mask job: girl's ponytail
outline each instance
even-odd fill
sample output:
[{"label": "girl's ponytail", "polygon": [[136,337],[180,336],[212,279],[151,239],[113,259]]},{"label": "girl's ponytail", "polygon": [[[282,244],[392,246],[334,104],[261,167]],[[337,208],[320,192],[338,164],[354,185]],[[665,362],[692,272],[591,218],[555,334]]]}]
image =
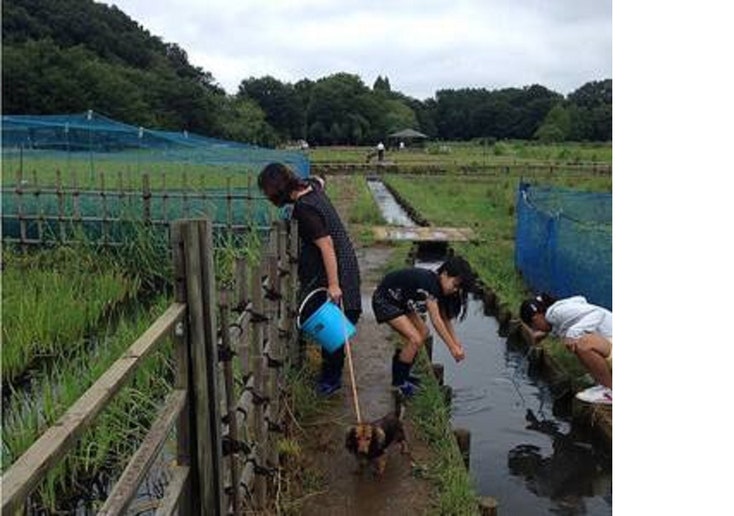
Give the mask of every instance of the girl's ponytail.
[{"label": "girl's ponytail", "polygon": [[452,256],[439,267],[437,271],[438,274],[445,272],[448,276],[461,278],[461,284],[459,290],[454,294],[450,296],[443,296],[439,302],[441,308],[449,319],[459,318],[459,320],[463,320],[467,316],[468,294],[475,288],[475,276],[468,262],[460,256]]}]

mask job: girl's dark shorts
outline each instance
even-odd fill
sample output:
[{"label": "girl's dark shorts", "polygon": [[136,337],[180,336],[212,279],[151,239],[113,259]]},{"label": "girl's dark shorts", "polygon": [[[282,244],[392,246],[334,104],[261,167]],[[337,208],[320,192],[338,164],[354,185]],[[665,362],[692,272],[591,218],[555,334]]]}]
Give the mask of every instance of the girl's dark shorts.
[{"label": "girl's dark shorts", "polygon": [[377,323],[383,323],[409,313],[406,309],[401,307],[396,304],[395,300],[391,298],[387,292],[379,288],[374,293],[372,297],[372,307]]}]

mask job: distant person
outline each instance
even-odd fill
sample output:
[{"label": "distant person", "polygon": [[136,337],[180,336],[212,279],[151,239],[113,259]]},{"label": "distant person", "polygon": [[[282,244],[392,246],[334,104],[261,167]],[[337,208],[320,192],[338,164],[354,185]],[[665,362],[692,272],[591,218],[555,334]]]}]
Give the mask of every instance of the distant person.
[{"label": "distant person", "polygon": [[376,148],[377,152],[378,162],[382,162],[384,158],[385,148],[385,147],[382,141],[381,141],[377,144]]},{"label": "distant person", "polygon": [[405,146],[404,142],[402,141],[400,141],[399,144],[399,151],[400,151],[404,150]]},{"label": "distant person", "polygon": [[377,323],[387,323],[403,340],[402,349],[396,350],[392,359],[392,386],[398,389],[406,396],[413,396],[419,379],[409,375],[416,356],[430,334],[429,329],[420,314],[427,312],[433,326],[446,345],[456,362],[463,360],[465,356],[463,345],[455,334],[451,320],[457,317],[465,318],[468,292],[473,288],[475,277],[468,263],[462,257],[454,256],[445,261],[436,271],[417,267],[400,269],[387,274],[373,293],[372,305]]},{"label": "distant person", "polygon": [[[348,234],[337,212],[324,191],[324,180],[318,177],[302,179],[281,163],[270,163],[259,173],[258,187],[276,207],[293,204],[292,219],[297,221],[300,244],[298,271],[300,286],[299,299],[303,300],[307,294],[320,287],[327,288],[328,296],[337,304],[342,304],[346,318],[355,325],[361,314],[360,274],[356,255]],[[330,353],[321,348],[322,359],[321,372],[316,391],[322,395],[329,395],[340,389],[344,360],[344,347]]]},{"label": "distant person", "polygon": [[591,403],[612,404],[612,312],[604,308],[588,303],[584,296],[575,296],[558,300],[547,294],[541,294],[523,301],[520,307],[520,319],[533,330],[533,337],[537,343],[549,334],[562,338],[567,349],[575,354],[582,364],[598,384],[576,394],[577,399]]}]

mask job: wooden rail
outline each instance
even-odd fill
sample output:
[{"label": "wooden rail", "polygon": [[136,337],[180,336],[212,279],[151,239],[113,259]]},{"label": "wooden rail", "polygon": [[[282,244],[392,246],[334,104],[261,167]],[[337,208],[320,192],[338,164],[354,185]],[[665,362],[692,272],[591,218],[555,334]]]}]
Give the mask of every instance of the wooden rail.
[{"label": "wooden rail", "polygon": [[12,514],[23,502],[25,498],[37,485],[47,471],[57,464],[76,442],[84,431],[89,427],[99,412],[105,408],[144,359],[167,335],[175,324],[182,319],[186,311],[186,306],[177,303],[170,306],[162,316],[78,399],[53,426],[46,431],[0,478],[2,495],[2,514]]},{"label": "wooden rail", "polygon": [[264,509],[273,493],[273,479],[279,472],[277,444],[283,421],[280,403],[283,367],[299,358],[294,327],[297,254],[297,228],[280,221],[273,224],[260,262],[250,267],[241,259],[234,264],[234,289],[217,291],[214,276],[212,222],[206,219],[174,221],[170,230],[174,277],[174,302],[86,392],[0,477],[3,516],[12,515],[21,509],[47,472],[62,460],[84,432],[130,378],[142,361],[169,335],[175,335],[175,384],[143,441],[116,482],[98,514],[113,515],[126,513],[174,426],[176,430],[176,458],[167,487],[155,514],[219,515]]}]

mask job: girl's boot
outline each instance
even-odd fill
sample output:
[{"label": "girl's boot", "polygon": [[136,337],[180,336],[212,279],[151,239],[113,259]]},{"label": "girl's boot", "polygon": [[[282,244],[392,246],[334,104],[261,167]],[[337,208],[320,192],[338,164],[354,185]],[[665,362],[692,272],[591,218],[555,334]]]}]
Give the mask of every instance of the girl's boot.
[{"label": "girl's boot", "polygon": [[400,361],[399,356],[399,351],[396,351],[392,360],[392,385],[397,388],[406,396],[411,397],[415,392],[416,386],[408,380],[412,364]]}]

